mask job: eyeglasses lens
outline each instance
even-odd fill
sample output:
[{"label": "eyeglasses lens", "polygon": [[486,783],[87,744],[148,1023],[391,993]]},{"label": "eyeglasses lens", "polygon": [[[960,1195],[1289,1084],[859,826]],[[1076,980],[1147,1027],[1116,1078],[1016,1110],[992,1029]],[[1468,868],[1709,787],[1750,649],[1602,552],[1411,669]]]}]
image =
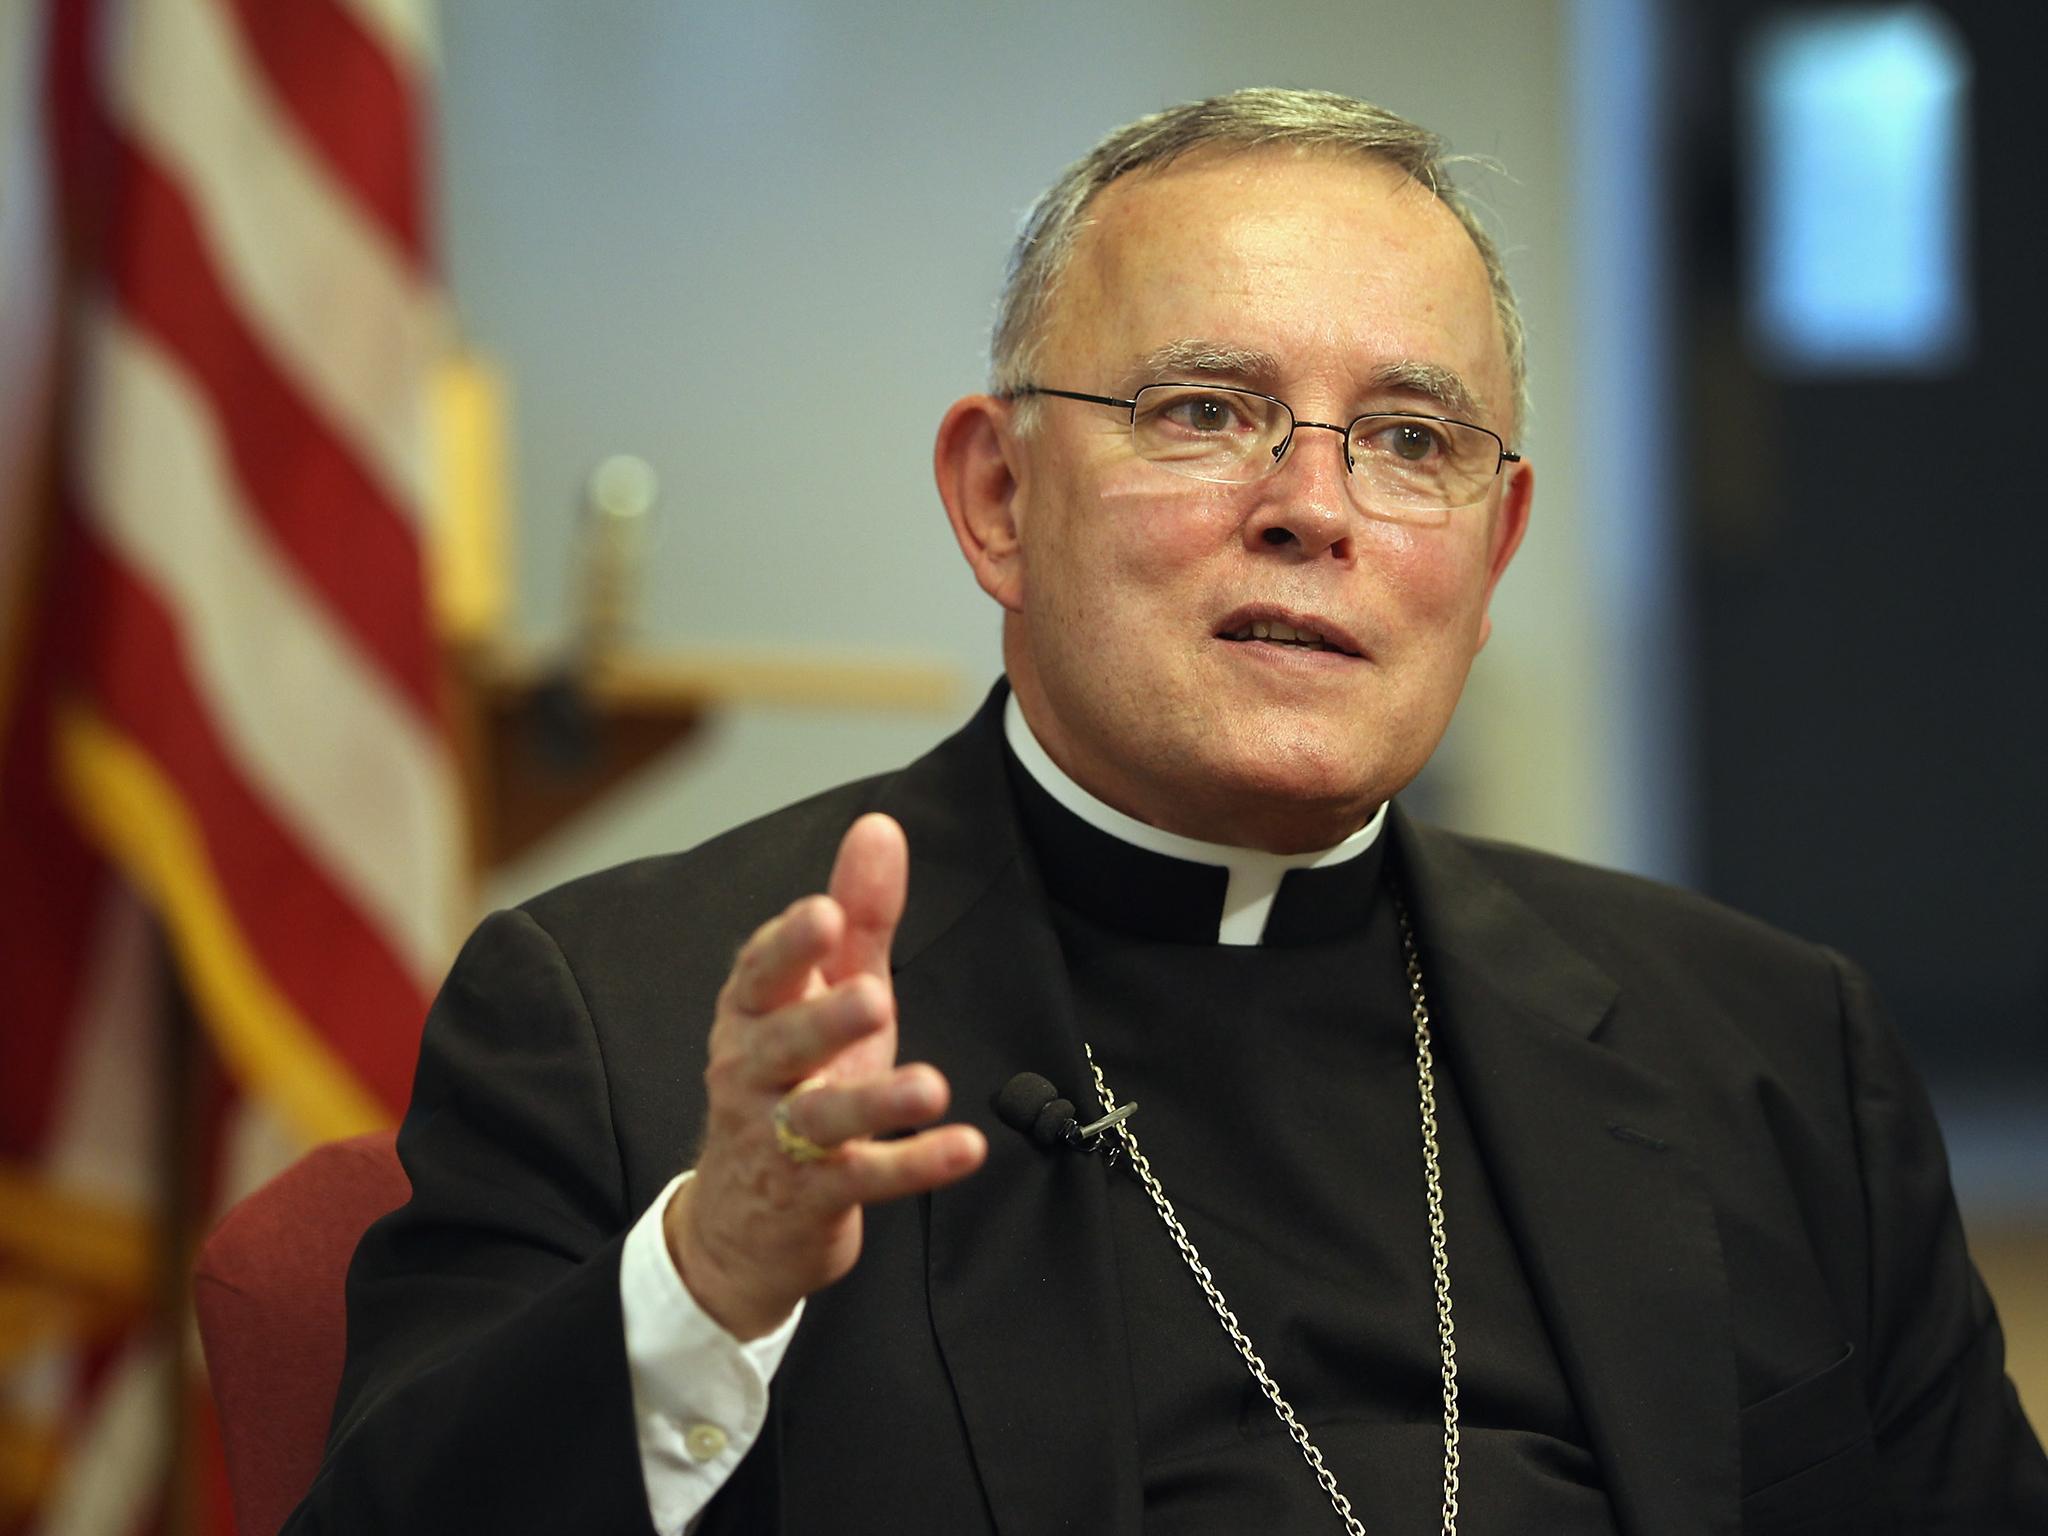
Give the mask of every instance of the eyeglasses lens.
[{"label": "eyeglasses lens", "polygon": [[1292,421],[1283,405],[1259,395],[1236,390],[1178,385],[1155,385],[1139,390],[1134,401],[1132,428],[1134,446],[1142,457],[1193,478],[1233,483],[1258,478],[1270,470],[1274,462],[1273,450],[1286,440]]},{"label": "eyeglasses lens", "polygon": [[[1286,406],[1263,395],[1222,387],[1164,383],[1138,390],[1132,410],[1132,443],[1139,456],[1183,476],[1211,482],[1242,483],[1270,474],[1296,426]],[[1473,427],[1417,416],[1375,413],[1355,420],[1346,436],[1353,494],[1365,506],[1436,512],[1481,501],[1499,466],[1499,444],[1489,433]]]}]

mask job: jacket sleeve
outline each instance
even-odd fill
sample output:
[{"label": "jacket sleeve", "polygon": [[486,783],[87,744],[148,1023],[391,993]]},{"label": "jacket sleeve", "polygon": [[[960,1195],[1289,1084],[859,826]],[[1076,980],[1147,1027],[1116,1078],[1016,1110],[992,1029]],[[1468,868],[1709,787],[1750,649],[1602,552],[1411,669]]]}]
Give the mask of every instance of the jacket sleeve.
[{"label": "jacket sleeve", "polygon": [[1852,1107],[1865,1195],[1870,1281],[1867,1385],[1881,1471],[1904,1530],[1940,1536],[2048,1536],[2048,1463],[2004,1371],[2004,1343],[1994,1308],[1967,1252],[1945,1154],[1930,1104],[1866,978],[1838,960]]},{"label": "jacket sleeve", "polygon": [[313,1488],[285,1528],[290,1534],[509,1530],[648,1533],[652,1528],[641,1474],[621,1313],[619,1269],[621,1243],[637,1212],[628,1210],[604,1064],[583,997],[557,945],[529,915],[513,911],[488,918],[464,948],[428,1017],[413,1094],[397,1143],[414,1195],[365,1234],[348,1274],[348,1353],[325,1461]]}]

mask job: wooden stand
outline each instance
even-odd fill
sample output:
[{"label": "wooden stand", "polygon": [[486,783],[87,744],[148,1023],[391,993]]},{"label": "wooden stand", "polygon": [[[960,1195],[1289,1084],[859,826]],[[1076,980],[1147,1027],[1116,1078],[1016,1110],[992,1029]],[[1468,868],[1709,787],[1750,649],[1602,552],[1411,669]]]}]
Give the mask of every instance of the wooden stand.
[{"label": "wooden stand", "polygon": [[665,652],[625,649],[604,655],[574,673],[534,652],[491,644],[456,648],[450,655],[451,691],[470,827],[473,869],[481,876],[510,862],[593,805],[692,733],[711,711],[736,704],[838,709],[936,711],[953,707],[963,691],[957,673],[934,664],[873,659],[819,658],[785,653],[696,650]]}]

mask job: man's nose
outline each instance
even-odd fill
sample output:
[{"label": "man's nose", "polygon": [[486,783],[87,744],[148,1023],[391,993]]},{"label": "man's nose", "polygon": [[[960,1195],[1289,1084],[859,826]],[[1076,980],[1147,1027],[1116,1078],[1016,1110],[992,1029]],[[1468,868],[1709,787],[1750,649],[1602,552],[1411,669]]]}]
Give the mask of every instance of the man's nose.
[{"label": "man's nose", "polygon": [[1281,458],[1272,473],[1257,482],[1260,500],[1246,524],[1246,539],[1256,548],[1283,550],[1310,557],[1329,554],[1341,560],[1350,558],[1357,512],[1345,457],[1347,435],[1344,428],[1304,421],[1298,422]]}]

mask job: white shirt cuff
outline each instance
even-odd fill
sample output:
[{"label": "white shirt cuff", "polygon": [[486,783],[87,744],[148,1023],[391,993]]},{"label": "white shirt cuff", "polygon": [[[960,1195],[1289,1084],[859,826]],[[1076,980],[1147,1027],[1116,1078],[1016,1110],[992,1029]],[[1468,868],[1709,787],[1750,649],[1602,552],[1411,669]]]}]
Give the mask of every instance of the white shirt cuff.
[{"label": "white shirt cuff", "polygon": [[621,1255],[620,1286],[626,1348],[643,1475],[651,1517],[659,1536],[681,1536],[732,1474],[760,1434],[767,1408],[770,1383],[803,1312],[801,1302],[785,1323],[768,1336],[742,1343],[706,1314],[684,1284],[667,1250],[662,1218],[671,1198],[691,1172],[673,1179],[628,1232]]}]

